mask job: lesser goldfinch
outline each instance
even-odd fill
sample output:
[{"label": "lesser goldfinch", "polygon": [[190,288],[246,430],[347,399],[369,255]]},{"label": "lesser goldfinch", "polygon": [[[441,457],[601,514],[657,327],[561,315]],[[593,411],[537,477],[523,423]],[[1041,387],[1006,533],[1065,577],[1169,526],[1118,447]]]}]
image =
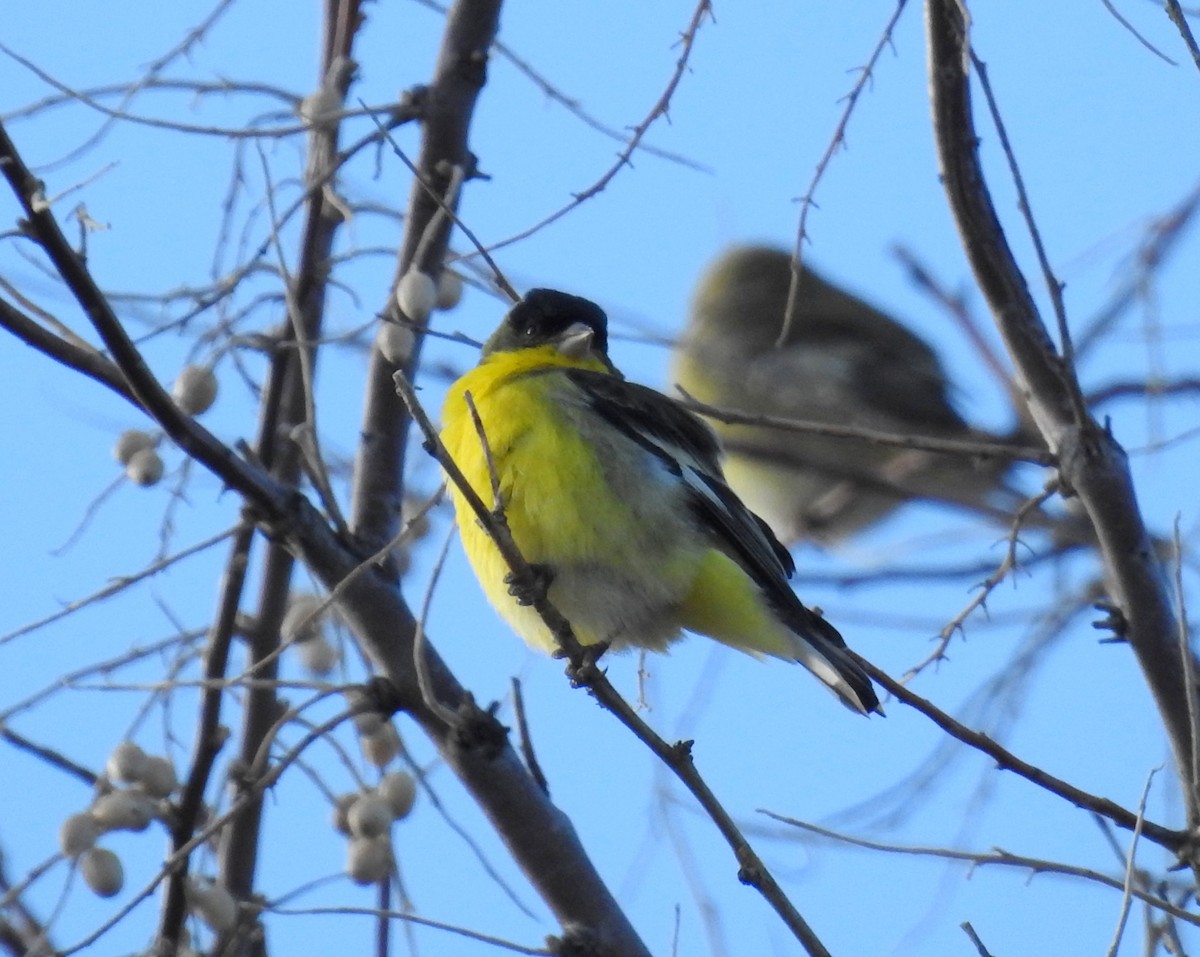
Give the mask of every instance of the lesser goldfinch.
[{"label": "lesser goldfinch", "polygon": [[[695,291],[688,325],[673,354],[673,380],[695,400],[732,411],[860,427],[902,435],[1000,443],[1008,441],[971,427],[952,406],[946,374],[933,350],[900,323],[806,268],[801,273],[796,311],[784,342],[780,344],[792,271],[791,255],[762,245],[729,249],[706,270]],[[726,450],[725,473],[731,487],[788,544],[807,539],[828,544],[854,534],[910,499],[937,499],[999,517],[1010,514],[1022,498],[1002,484],[1010,462],[1001,457],[984,459],[895,447],[858,439],[838,438],[713,421]]]},{"label": "lesser goldfinch", "polygon": [[[523,557],[546,572],[549,599],[571,623],[580,644],[663,650],[687,629],[750,653],[799,661],[832,689],[847,706],[863,714],[880,709],[870,678],[847,653],[840,633],[817,612],[804,606],[786,583],[795,568],[789,553],[728,488],[721,473],[717,437],[703,421],[660,392],[626,381],[607,358],[607,316],[594,302],[561,292],[536,288],[514,306],[484,347],[480,363],[450,386],[442,413],[444,446],[484,502],[492,503],[494,477],[510,532]],[[509,593],[507,564],[460,494],[452,491],[460,535],[470,563],[491,603],[529,645],[551,653],[555,639],[536,612]],[[479,414],[483,436],[470,415],[467,395]]]}]

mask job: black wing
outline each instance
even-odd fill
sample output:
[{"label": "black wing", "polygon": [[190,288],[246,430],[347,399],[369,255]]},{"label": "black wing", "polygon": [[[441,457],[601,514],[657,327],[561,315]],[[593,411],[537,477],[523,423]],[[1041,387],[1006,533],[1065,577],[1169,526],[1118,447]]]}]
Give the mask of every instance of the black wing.
[{"label": "black wing", "polygon": [[868,675],[843,652],[847,645],[838,631],[819,614],[803,605],[786,581],[796,570],[792,557],[764,522],[747,508],[725,482],[720,467],[720,444],[714,432],[697,416],[657,391],[603,373],[569,368],[565,373],[586,398],[594,412],[677,474],[690,494],[690,504],[700,521],[713,532],[720,548],[737,561],[760,587],[782,620],[832,666],[850,687],[852,695],[835,687],[839,696],[852,707],[865,713],[879,709],[878,700]]},{"label": "black wing", "polygon": [[587,397],[592,409],[614,428],[664,463],[691,490],[691,505],[706,524],[714,529],[725,548],[758,581],[774,602],[784,605],[799,604],[786,581],[795,572],[793,557],[758,516],[751,512],[725,483],[720,465],[721,448],[715,433],[704,421],[668,397],[652,389],[592,371],[570,369],[566,374]]}]

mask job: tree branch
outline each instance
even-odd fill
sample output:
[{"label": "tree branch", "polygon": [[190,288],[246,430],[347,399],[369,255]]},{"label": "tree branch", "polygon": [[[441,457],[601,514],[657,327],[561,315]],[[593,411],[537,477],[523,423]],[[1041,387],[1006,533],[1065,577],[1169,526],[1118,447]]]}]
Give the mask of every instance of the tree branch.
[{"label": "tree branch", "polygon": [[[405,217],[406,228],[397,263],[396,282],[411,267],[436,278],[442,268],[453,223],[442,215],[429,241],[422,243],[427,227],[438,216],[439,205],[430,195],[430,189],[444,197],[455,166],[472,175],[475,161],[468,147],[469,130],[478,95],[485,83],[488,54],[498,28],[500,0],[458,0],[450,10],[431,83],[424,98],[424,118],[422,144]],[[361,440],[355,463],[351,529],[367,551],[374,551],[394,537],[399,521],[408,419],[393,390],[392,375],[398,369],[374,348],[367,375]],[[403,370],[410,379],[418,364],[423,336],[418,334],[409,360]],[[381,312],[392,322],[402,318],[393,295]],[[422,261],[414,261],[420,248]]]},{"label": "tree branch", "polygon": [[[176,406],[154,378],[79,257],[68,244],[43,197],[42,185],[29,171],[0,124],[0,169],[28,213],[27,230],[40,244],[105,341],[130,387],[124,395],[153,417],[184,450],[247,500],[262,527],[285,540],[328,589],[341,588],[339,607],[370,660],[395,688],[402,706],[424,730],[497,829],[516,860],[565,928],[587,928],[605,954],[648,957],[648,952],[591,863],[568,818],[547,799],[506,740],[489,750],[464,747],[452,727],[424,703],[411,662],[415,621],[390,575],[372,566],[363,568],[358,552],[339,539],[304,496],[281,484],[261,468],[240,458]],[[455,707],[468,695],[430,646],[425,644],[426,667],[439,700]],[[177,862],[199,841],[195,837],[171,859]],[[392,391],[390,420],[403,417]],[[239,814],[249,801],[240,799],[233,805]]]},{"label": "tree branch", "polygon": [[1125,453],[1110,432],[1071,399],[1080,392],[1074,369],[1057,353],[1005,237],[982,172],[970,100],[969,75],[970,50],[963,0],[927,0],[928,53],[935,136],[941,173],[950,206],[974,272],[1014,362],[1017,382],[1050,449],[1057,456],[1063,489],[1076,493],[1096,531],[1107,574],[1109,592],[1128,625],[1127,637],[1159,708],[1184,786],[1189,826],[1200,824],[1200,783],[1191,756],[1194,752],[1187,685],[1195,682],[1196,662],[1189,654],[1190,669],[1179,668],[1178,629],[1168,582],[1140,514]]}]

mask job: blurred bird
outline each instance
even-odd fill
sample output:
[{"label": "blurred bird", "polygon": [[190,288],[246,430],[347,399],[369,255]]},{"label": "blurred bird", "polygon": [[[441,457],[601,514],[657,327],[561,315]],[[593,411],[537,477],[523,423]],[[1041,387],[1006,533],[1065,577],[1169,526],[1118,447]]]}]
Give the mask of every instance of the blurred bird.
[{"label": "blurred bird", "polygon": [[[946,374],[930,346],[893,319],[803,267],[794,318],[780,345],[792,271],[792,255],[766,246],[733,247],[708,267],[694,294],[689,322],[672,359],[674,381],[695,400],[727,410],[876,430],[900,435],[996,443],[1013,442],[968,426],[951,404]],[[868,441],[713,421],[726,449],[725,474],[732,489],[788,544],[807,539],[829,544],[851,536],[911,499],[937,500],[1007,519],[1023,498],[1002,484],[1010,461],[907,449]]]},{"label": "blurred bird", "polygon": [[[606,314],[591,301],[553,290],[535,289],[514,306],[484,347],[480,364],[451,385],[442,413],[444,446],[485,503],[492,503],[494,477],[514,544],[549,583],[548,598],[568,618],[581,645],[664,650],[687,629],[744,651],[800,662],[836,693],[847,706],[863,714],[881,709],[870,679],[847,653],[842,636],[817,612],[804,606],[786,583],[795,568],[789,553],[727,487],[718,464],[719,446],[713,431],[699,418],[657,391],[625,381],[608,359]],[[530,646],[551,653],[557,648],[552,635],[536,611],[513,595],[507,564],[460,494],[453,490],[458,526],[467,556],[491,603]],[[484,438],[471,417],[467,395],[478,412]]]}]

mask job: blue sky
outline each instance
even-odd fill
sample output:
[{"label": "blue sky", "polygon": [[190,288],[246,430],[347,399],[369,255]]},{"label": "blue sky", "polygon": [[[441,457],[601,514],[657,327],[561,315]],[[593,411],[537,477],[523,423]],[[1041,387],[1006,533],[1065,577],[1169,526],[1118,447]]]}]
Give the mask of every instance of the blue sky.
[{"label": "blue sky", "polygon": [[[805,841],[758,814],[759,808],[896,843],[1006,850],[1120,873],[1114,856],[1090,817],[965,751],[914,790],[894,790],[944,740],[926,720],[893,702],[887,720],[855,720],[794,667],[760,663],[695,639],[648,663],[647,719],[665,735],[695,738],[697,763],[834,954],[970,954],[960,923],[969,920],[993,953],[1100,953],[1114,935],[1121,895],[1086,883],[996,867],[965,868]],[[612,317],[615,362],[634,379],[667,388],[667,350],[643,339],[679,331],[698,271],[727,243],[757,239],[790,246],[804,194],[857,75],[896,5],[892,4],[717,4],[670,106],[645,139],[705,167],[701,171],[642,153],[596,198],[496,258],[518,289],[548,284],[597,299]],[[1156,4],[1123,0],[1118,9],[1178,65],[1152,55],[1097,2],[974,4],[976,50],[987,65],[1074,328],[1083,328],[1128,278],[1148,229],[1194,189],[1200,176],[1199,74]],[[454,545],[431,608],[430,637],[477,698],[507,700],[511,676],[521,677],[535,743],[553,792],[653,951],[668,954],[678,918],[679,953],[798,953],[760,899],[736,883],[734,862],[712,827],[629,734],[564,681],[559,664],[529,653],[486,606]],[[200,540],[236,522],[237,502],[208,475],[190,474],[183,499],[172,499],[177,474],[153,491],[122,485],[105,498],[71,547],[58,551],[119,473],[108,452],[119,430],[143,423],[130,408],[11,340],[1,340],[0,417],[10,446],[3,472],[6,592],[0,635],[45,615],[153,559],[169,515],[169,551]],[[906,321],[935,345],[956,383],[959,408],[972,421],[999,429],[1010,423],[1003,396],[957,328],[909,282],[892,249],[903,245],[986,319],[938,182],[929,120],[920,6],[910,0],[817,193],[805,255],[828,274]],[[1134,808],[1150,771],[1170,759],[1151,702],[1127,648],[1101,644],[1083,616],[984,712],[972,709],[979,689],[1039,637],[1040,615],[1096,572],[1082,557],[1006,583],[915,688],[1065,779]],[[106,230],[89,236],[89,265],[105,289],[154,294],[212,278],[215,246],[233,158],[231,143],[121,123],[80,156],[57,163],[103,124],[98,113],[75,104],[8,127],[53,194],[84,182],[59,210],[81,201]],[[833,587],[833,576],[905,562],[1004,555],[1000,532],[930,506],[914,506],[839,551],[798,550],[801,595],[822,607],[858,650],[898,675],[927,654],[934,634],[969,600],[971,582]],[[642,122],[670,79],[692,4],[510,4],[500,39],[597,118],[620,131]],[[533,224],[597,181],[622,147],[583,125],[498,57],[477,110],[471,144],[490,180],[468,184],[461,212],[478,236],[492,243]],[[399,727],[452,818],[469,833],[533,915],[518,910],[427,798],[394,834],[406,886],[420,914],[533,945],[556,928],[476,809],[411,725]],[[120,597],[0,646],[0,712],[69,671],[207,622],[226,549],[220,545]],[[204,4],[59,3],[9,11],[3,43],[73,88],[130,80],[208,12]],[[138,719],[150,684],[163,679],[167,657],[113,675],[124,691],[93,678],[12,719],[11,725],[95,769],[132,725],[147,748],[174,734],[177,761],[188,746],[196,692],[185,687]],[[1196,375],[1200,276],[1191,234],[1081,373],[1088,388],[1120,379]],[[275,2],[237,4],[168,76],[266,81],[302,96],[315,86],[317,6]],[[370,905],[374,896],[338,878],[345,842],[327,826],[327,804],[303,774],[291,775],[271,795],[262,890],[273,898],[330,875],[335,877],[292,905]],[[1147,409],[1130,401],[1107,410],[1132,460],[1147,521],[1164,533],[1178,517],[1186,538],[1196,527],[1194,397]],[[58,822],[88,802],[87,789],[7,747],[0,751],[0,791],[0,839],[10,880],[54,853]],[[374,105],[429,77],[442,19],[414,2],[369,6],[355,95]],[[333,331],[367,324],[386,297],[400,225],[364,214],[343,229],[340,250],[381,249],[347,268],[328,308]],[[351,456],[357,439],[364,355],[332,347],[322,359],[318,387],[322,436],[331,456]],[[278,103],[143,92],[132,107],[140,115],[229,127],[280,108]],[[273,947],[360,950],[372,945],[368,919],[314,915],[270,918]],[[996,204],[1040,303],[1048,303],[981,100],[976,111]],[[0,244],[0,274],[81,331],[83,323],[19,242]],[[341,188],[357,199],[402,204],[409,182],[400,161],[386,153],[349,168]],[[221,399],[205,423],[230,442],[254,434],[253,398],[226,358]],[[255,191],[266,169],[285,192],[298,169],[298,140],[243,148],[243,173]],[[78,941],[125,901],[97,903],[76,881],[54,926],[59,943]],[[181,333],[153,337],[145,347],[153,368],[169,382],[217,317],[206,315]],[[437,315],[438,329],[484,338],[503,311],[495,300],[471,291],[457,310]],[[152,879],[164,842],[154,832],[116,837],[130,892]],[[0,115],[45,96],[45,83],[0,54]],[[131,953],[147,945],[156,913],[149,901],[96,945],[96,953]],[[448,517],[440,514],[404,585],[411,602],[422,600]],[[1169,768],[1154,778],[1146,813],[1178,827],[1180,807]],[[421,953],[474,955],[490,948],[436,931],[417,931]],[[169,318],[157,307],[122,299],[121,315],[139,332]],[[475,360],[466,345],[432,343],[426,357],[461,369]],[[29,898],[48,915],[66,878],[61,864]],[[311,757],[336,791],[352,782],[326,748]],[[617,687],[637,695],[635,659],[611,662]],[[248,247],[264,239],[263,213],[242,209]],[[412,485],[431,490],[436,470],[414,454]],[[1137,951],[1143,916],[1135,906],[1123,953]],[[430,372],[420,383],[433,410],[445,380]],[[1139,863],[1161,871],[1161,852],[1143,844]],[[704,927],[706,900],[720,906],[719,928]],[[0,229],[10,229],[17,207],[1,200]],[[415,153],[418,130],[404,129],[396,140]],[[1030,468],[1019,479],[1032,492],[1043,480]],[[281,317],[258,313],[252,329]]]}]

